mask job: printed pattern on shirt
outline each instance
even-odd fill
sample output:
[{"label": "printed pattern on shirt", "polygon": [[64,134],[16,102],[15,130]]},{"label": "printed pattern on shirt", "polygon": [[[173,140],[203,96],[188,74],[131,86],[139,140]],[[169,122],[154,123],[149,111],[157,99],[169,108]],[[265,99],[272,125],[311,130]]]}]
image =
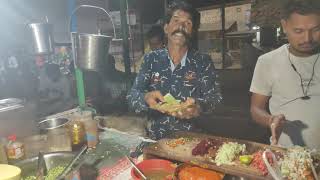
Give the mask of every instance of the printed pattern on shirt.
[{"label": "printed pattern on shirt", "polygon": [[[172,94],[176,99],[184,101],[189,97],[194,98],[201,107],[202,111],[213,111],[216,105],[221,102],[222,98],[219,84],[217,80],[218,76],[215,70],[213,63],[208,55],[201,54],[196,51],[188,51],[185,65],[183,67],[181,64],[177,65],[173,71],[171,70],[170,57],[167,49],[158,49],[160,50],[153,51],[145,55],[144,60],[139,73],[136,78],[132,88],[127,97],[130,108],[136,112],[149,111],[148,106],[144,100],[145,93],[152,91],[158,90],[164,95],[168,93]],[[151,118],[151,126],[148,128],[150,137],[154,139],[160,139],[175,131],[183,130],[188,131],[193,129],[191,121],[181,120],[174,117],[158,113]]]}]

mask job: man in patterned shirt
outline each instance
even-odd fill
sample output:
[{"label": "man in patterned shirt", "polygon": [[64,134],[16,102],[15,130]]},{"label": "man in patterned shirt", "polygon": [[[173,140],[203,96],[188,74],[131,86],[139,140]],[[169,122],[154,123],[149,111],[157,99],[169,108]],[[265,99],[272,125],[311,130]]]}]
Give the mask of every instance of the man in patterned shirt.
[{"label": "man in patterned shirt", "polygon": [[[174,0],[169,8],[164,28],[168,41],[167,47],[162,49],[156,50],[149,53],[144,56],[144,61],[141,67],[140,71],[128,96],[129,106],[137,112],[148,111],[151,122],[148,127],[148,133],[150,138],[158,140],[176,131],[189,131],[194,130],[193,121],[199,116],[201,112],[205,112],[212,111],[217,104],[222,100],[216,74],[213,63],[208,55],[204,55],[190,48],[193,35],[197,32],[199,13],[189,4],[180,0]],[[152,110],[149,108],[164,100],[163,95],[169,93],[189,107],[188,109],[182,112],[167,114]]]}]

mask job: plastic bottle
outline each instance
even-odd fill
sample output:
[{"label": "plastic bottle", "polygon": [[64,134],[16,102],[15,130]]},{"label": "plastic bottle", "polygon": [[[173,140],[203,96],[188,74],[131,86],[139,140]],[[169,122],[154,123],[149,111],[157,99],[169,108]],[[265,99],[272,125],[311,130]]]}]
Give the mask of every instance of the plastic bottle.
[{"label": "plastic bottle", "polygon": [[98,134],[97,122],[96,121],[91,119],[92,120],[88,120],[83,122],[85,129],[87,144],[88,147],[91,148],[96,148],[96,146],[98,142],[99,139],[97,138],[99,137]]},{"label": "plastic bottle", "polygon": [[12,135],[8,137],[8,141],[9,141],[6,147],[7,157],[10,164],[14,163],[24,158],[25,157],[25,153],[24,144],[16,140],[16,135]]},{"label": "plastic bottle", "polygon": [[79,121],[71,121],[69,125],[69,130],[71,138],[72,146],[72,151],[76,151],[78,150],[86,143],[85,138],[85,131],[83,123]]}]

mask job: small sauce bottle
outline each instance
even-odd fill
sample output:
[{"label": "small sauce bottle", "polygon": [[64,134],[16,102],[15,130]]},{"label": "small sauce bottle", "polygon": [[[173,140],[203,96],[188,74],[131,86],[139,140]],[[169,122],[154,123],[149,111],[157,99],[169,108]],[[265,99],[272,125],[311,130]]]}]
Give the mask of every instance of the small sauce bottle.
[{"label": "small sauce bottle", "polygon": [[16,140],[16,135],[12,135],[8,137],[8,141],[9,141],[6,147],[7,156],[9,163],[13,164],[18,161],[23,159],[25,157],[25,153],[24,144]]}]

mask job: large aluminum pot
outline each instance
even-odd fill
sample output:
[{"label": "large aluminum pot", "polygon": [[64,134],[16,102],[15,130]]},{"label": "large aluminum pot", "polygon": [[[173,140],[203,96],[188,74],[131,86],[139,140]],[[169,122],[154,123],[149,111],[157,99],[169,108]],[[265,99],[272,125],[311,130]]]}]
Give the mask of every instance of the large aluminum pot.
[{"label": "large aluminum pot", "polygon": [[[113,27],[113,36],[102,35],[98,34],[89,34],[85,33],[71,32],[71,37],[73,53],[76,67],[84,70],[95,71],[100,71],[103,69],[105,61],[107,61],[110,42],[114,38],[116,38],[115,27],[112,18],[108,12],[103,8],[97,6],[85,5],[80,5],[72,11],[69,22],[69,26],[71,29],[72,18],[73,14],[81,8],[92,8],[96,9],[101,10],[109,17]],[[99,27],[98,30],[99,33]]]},{"label": "large aluminum pot", "polygon": [[33,52],[36,54],[49,54],[54,52],[54,45],[53,30],[53,26],[52,24],[44,23],[30,23],[29,26],[31,30],[33,43]]},{"label": "large aluminum pot", "polygon": [[101,71],[103,68],[104,64],[107,59],[110,42],[111,41],[113,37],[112,36],[100,35],[92,34],[80,33],[72,32],[71,34],[72,36],[74,51],[76,59],[75,64],[76,62],[76,67],[80,68],[81,69],[93,71]]},{"label": "large aluminum pot", "polygon": [[[74,154],[70,152],[57,152],[53,153],[50,153],[44,154],[45,163],[48,170],[57,166],[66,165],[72,161]],[[35,175],[36,173],[37,167],[38,157],[34,157],[19,162],[14,165],[17,166],[22,169],[22,175],[21,173],[22,178],[24,178],[28,176]]]}]

